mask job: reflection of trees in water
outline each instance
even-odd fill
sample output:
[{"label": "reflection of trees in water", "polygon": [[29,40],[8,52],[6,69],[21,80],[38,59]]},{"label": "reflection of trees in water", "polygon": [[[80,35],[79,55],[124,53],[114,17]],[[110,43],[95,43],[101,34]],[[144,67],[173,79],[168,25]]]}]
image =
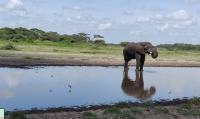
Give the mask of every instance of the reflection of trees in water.
[{"label": "reflection of trees in water", "polygon": [[156,88],[152,86],[151,86],[149,90],[147,88],[145,91],[144,87],[143,74],[143,72],[136,71],[135,73],[136,77],[135,81],[132,81],[128,76],[128,69],[124,69],[124,73],[123,80],[121,87],[124,93],[129,96],[133,96],[135,98],[139,99],[144,100],[151,97],[151,96],[155,94],[156,90]]}]

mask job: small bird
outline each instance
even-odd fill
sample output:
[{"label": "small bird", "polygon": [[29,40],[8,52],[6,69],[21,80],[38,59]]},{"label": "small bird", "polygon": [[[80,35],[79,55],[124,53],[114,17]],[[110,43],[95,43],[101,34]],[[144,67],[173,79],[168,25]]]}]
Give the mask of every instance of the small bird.
[{"label": "small bird", "polygon": [[70,87],[71,89],[71,85],[67,85]]},{"label": "small bird", "polygon": [[172,92],[167,93],[170,94]]},{"label": "small bird", "polygon": [[71,91],[72,90],[68,91],[71,92]]},{"label": "small bird", "polygon": [[50,91],[51,93],[51,90]]},{"label": "small bird", "polygon": [[53,77],[53,75],[50,76]]}]

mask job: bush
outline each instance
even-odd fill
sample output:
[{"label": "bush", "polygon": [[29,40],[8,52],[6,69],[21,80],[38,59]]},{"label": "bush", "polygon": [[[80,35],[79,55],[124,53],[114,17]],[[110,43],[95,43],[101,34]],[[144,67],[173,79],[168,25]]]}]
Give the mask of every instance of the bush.
[{"label": "bush", "polygon": [[122,46],[125,46],[131,42],[120,42],[121,47]]},{"label": "bush", "polygon": [[200,105],[200,98],[195,98],[191,100],[191,103],[195,105]]},{"label": "bush", "polygon": [[120,109],[115,107],[111,108],[109,108],[104,110],[104,114],[109,114],[107,113],[112,114],[116,114],[120,113]]},{"label": "bush", "polygon": [[29,43],[33,43],[34,41],[30,39],[26,40],[25,42]]},{"label": "bush", "polygon": [[159,106],[161,107],[156,107],[155,111],[158,112],[169,113],[169,110],[165,107],[163,107]]},{"label": "bush", "polygon": [[96,40],[95,39],[94,44],[105,45],[106,45],[105,41],[103,40]]},{"label": "bush", "polygon": [[125,102],[118,102],[120,103],[117,103],[116,102],[115,107],[120,108],[129,108],[130,107],[129,103]]},{"label": "bush", "polygon": [[2,50],[16,50],[16,49],[13,44],[9,43],[10,44],[4,45],[4,46],[0,48]]},{"label": "bush", "polygon": [[19,111],[14,111],[9,114],[9,115],[11,119],[26,119],[26,117],[24,113]]},{"label": "bush", "polygon": [[148,102],[143,102],[138,105],[142,107],[148,107],[146,108],[150,107],[154,107],[154,106],[151,102],[147,101]]}]

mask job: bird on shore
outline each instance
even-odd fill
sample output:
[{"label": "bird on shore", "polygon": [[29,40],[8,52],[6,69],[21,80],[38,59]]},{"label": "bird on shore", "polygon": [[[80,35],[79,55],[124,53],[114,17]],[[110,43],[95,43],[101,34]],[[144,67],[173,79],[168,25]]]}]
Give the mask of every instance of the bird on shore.
[{"label": "bird on shore", "polygon": [[70,87],[71,89],[71,85],[67,85]]}]

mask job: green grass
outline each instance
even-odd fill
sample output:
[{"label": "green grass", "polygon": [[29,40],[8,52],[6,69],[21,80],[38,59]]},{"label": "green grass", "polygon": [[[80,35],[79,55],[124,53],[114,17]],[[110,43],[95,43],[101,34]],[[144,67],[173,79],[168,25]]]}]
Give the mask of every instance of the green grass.
[{"label": "green grass", "polygon": [[33,58],[29,56],[25,56],[24,59],[31,59]]},{"label": "green grass", "polygon": [[120,114],[115,115],[114,119],[133,119],[134,118],[130,113],[129,111],[124,111],[122,112],[118,113]]},{"label": "green grass", "polygon": [[83,111],[83,116],[88,117],[96,117],[96,115],[88,111],[84,112]]},{"label": "green grass", "polygon": [[191,104],[198,105],[200,105],[200,98],[195,98],[191,100]]},{"label": "green grass", "polygon": [[109,119],[106,117],[88,117],[85,119]]},{"label": "green grass", "polygon": [[200,116],[200,110],[192,109],[187,111],[186,110],[185,115],[192,116]]},{"label": "green grass", "polygon": [[182,104],[175,110],[180,111],[182,111],[191,109],[192,107],[192,105],[190,104]]},{"label": "green grass", "polygon": [[170,113],[169,116],[176,118],[178,118],[178,115],[174,114],[175,113]]},{"label": "green grass", "polygon": [[9,116],[11,119],[26,119],[26,115],[22,112],[18,111],[14,111],[10,113]]},{"label": "green grass", "polygon": [[130,104],[126,102],[121,101],[121,102],[116,103],[115,106],[115,107],[120,108],[129,108],[130,106]]},{"label": "green grass", "polygon": [[[1,48],[11,43],[16,49],[10,49],[13,50],[19,50],[25,52],[49,52],[69,54],[77,54],[83,55],[88,54],[92,55],[93,58],[96,58],[96,56],[101,59],[107,57],[113,57],[114,59],[118,58],[122,58],[123,60],[123,52],[122,52],[124,47],[120,46],[107,46],[95,44],[79,43],[72,43],[60,42],[44,41],[36,40],[29,42],[11,42],[4,40],[0,40],[0,48]],[[175,61],[182,60],[191,61],[195,61],[199,62],[200,60],[200,51],[168,51],[164,49],[160,49],[159,47],[158,52],[158,58],[155,59],[158,61]],[[53,55],[49,56],[46,55],[42,57],[63,58],[65,58],[66,57],[61,54],[60,56]],[[151,55],[146,55],[146,60],[148,60],[152,59]],[[80,55],[77,55],[77,56],[78,57]],[[91,57],[90,55],[90,57],[89,60]]]},{"label": "green grass", "polygon": [[154,106],[151,102],[147,101],[145,102],[143,102],[139,104],[140,107],[151,108],[149,107],[154,107]]},{"label": "green grass", "polygon": [[158,112],[165,113],[169,113],[169,111],[166,107],[158,106],[160,107],[156,107],[155,111]]},{"label": "green grass", "polygon": [[111,108],[109,108],[104,110],[104,114],[116,114],[120,113],[120,109],[115,107]]},{"label": "green grass", "polygon": [[141,114],[142,112],[142,110],[137,108],[132,108],[131,111],[133,113],[137,113]]}]

